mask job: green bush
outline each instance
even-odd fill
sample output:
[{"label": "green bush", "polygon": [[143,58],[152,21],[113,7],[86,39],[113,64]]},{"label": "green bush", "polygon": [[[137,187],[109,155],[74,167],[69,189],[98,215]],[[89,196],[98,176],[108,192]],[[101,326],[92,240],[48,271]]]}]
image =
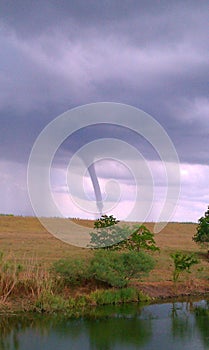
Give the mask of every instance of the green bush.
[{"label": "green bush", "polygon": [[117,287],[121,288],[126,286],[131,278],[139,278],[153,269],[154,265],[154,259],[147,254],[143,252],[136,252],[132,251],[126,252],[121,253],[113,251],[105,251],[97,251],[94,256],[90,263],[90,274],[95,280],[104,282],[113,287]]},{"label": "green bush", "polygon": [[170,255],[173,260],[174,264],[173,279],[174,282],[177,282],[179,278],[180,273],[184,271],[188,272],[188,273],[192,272],[190,270],[191,266],[198,263],[198,261],[194,255],[195,254],[184,254],[180,252],[175,252],[175,253]]},{"label": "green bush", "polygon": [[90,278],[89,273],[89,263],[84,260],[80,259],[74,259],[76,260],[68,259],[60,259],[53,264],[52,271],[54,274],[58,275],[61,280],[63,281],[64,285],[70,286],[71,285],[76,285],[81,284]]},{"label": "green bush", "polygon": [[52,269],[57,279],[57,275],[63,282],[63,284],[68,286],[72,285],[81,284],[85,282],[94,280],[96,282],[100,283],[102,282],[110,286],[122,288],[126,286],[131,278],[139,278],[143,275],[148,273],[154,266],[154,259],[147,254],[143,252],[127,251],[129,252],[119,252],[113,251],[97,250],[94,255],[89,261],[81,260],[73,260],[63,259],[55,262]]}]

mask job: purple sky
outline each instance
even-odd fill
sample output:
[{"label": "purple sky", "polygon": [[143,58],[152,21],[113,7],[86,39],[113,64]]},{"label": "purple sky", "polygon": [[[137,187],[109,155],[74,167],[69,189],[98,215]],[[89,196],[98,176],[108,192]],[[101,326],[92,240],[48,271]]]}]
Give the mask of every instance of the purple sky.
[{"label": "purple sky", "polygon": [[[88,103],[106,101],[129,104],[145,111],[158,121],[169,135],[178,153],[181,167],[181,193],[173,220],[184,221],[196,221],[205,211],[209,202],[209,99],[208,73],[209,68],[208,17],[208,1],[140,1],[135,0],[115,1],[53,0],[21,1],[0,0],[0,126],[0,213],[11,213],[23,215],[33,215],[27,192],[27,165],[32,146],[42,129],[51,121],[66,110]],[[56,160],[57,164],[53,172],[54,187],[58,203],[63,209],[63,215],[72,216],[85,216],[69,203],[67,191],[63,183],[63,163],[68,161],[67,151],[73,152],[75,144],[82,145],[86,137],[81,133],[68,145],[63,145]],[[132,204],[132,183],[121,179],[128,177],[126,170],[119,167],[117,172],[113,163],[109,164],[108,169],[100,163],[97,169],[102,189],[105,193],[105,181],[114,177],[123,184],[127,196],[123,195],[120,210],[114,212],[119,216]],[[154,172],[156,181],[154,210],[149,219],[154,220],[166,185],[162,180],[160,162],[155,153],[142,141],[142,151]],[[92,185],[86,175],[85,182],[86,200],[94,201]],[[113,186],[110,201],[114,202],[117,188]],[[79,197],[79,189],[74,188],[74,195]],[[93,139],[97,131],[88,131]]]}]

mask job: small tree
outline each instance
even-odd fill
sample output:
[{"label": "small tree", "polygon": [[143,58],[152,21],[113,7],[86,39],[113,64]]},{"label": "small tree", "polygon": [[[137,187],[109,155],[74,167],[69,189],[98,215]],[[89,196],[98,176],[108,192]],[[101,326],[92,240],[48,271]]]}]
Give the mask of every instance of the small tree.
[{"label": "small tree", "polygon": [[184,254],[180,252],[176,252],[170,255],[173,260],[174,264],[173,279],[174,282],[177,282],[179,278],[180,273],[184,271],[191,273],[190,269],[192,265],[197,264],[198,262],[198,261],[194,255],[195,254]]},{"label": "small tree", "polygon": [[118,245],[119,242],[125,240],[123,239],[127,239],[130,234],[130,232],[126,224],[122,226],[116,225],[120,222],[116,218],[111,215],[110,216],[104,215],[102,215],[101,218],[97,219],[94,223],[94,231],[90,233],[91,238],[89,247],[92,248],[101,248],[109,250],[109,249],[113,250],[117,250],[119,248]]},{"label": "small tree", "polygon": [[90,233],[91,237],[90,246],[92,248],[101,248],[111,250],[117,250],[126,249],[135,251],[139,252],[141,250],[150,250],[155,251],[160,249],[156,245],[154,238],[154,234],[144,225],[116,225],[120,222],[111,215],[111,216],[104,215],[94,223],[94,227],[95,231]]},{"label": "small tree", "polygon": [[154,234],[144,225],[138,225],[134,227],[136,228],[135,229],[133,233],[132,232],[129,238],[123,242],[120,243],[124,245],[124,247],[129,249],[130,250],[139,251],[142,249],[146,250],[159,251],[159,249],[156,245],[156,243],[154,239]]},{"label": "small tree", "polygon": [[120,249],[119,244],[119,243],[128,237],[130,232],[128,231],[126,226],[122,227],[120,227],[116,225],[114,227],[113,225],[109,227],[100,228],[93,232],[90,232],[91,238],[89,247],[92,248],[100,248],[110,250],[116,250]]},{"label": "small tree", "polygon": [[96,229],[109,227],[117,224],[118,222],[119,224],[119,220],[118,220],[114,217],[113,216],[113,215],[108,216],[106,215],[102,215],[101,217],[94,222],[94,228]]},{"label": "small tree", "polygon": [[[197,228],[196,233],[193,238],[194,241],[208,248],[209,246],[209,207],[208,205],[208,209],[205,213],[204,217],[202,217],[198,220],[198,224]],[[208,251],[208,256],[209,254],[209,249]]]}]

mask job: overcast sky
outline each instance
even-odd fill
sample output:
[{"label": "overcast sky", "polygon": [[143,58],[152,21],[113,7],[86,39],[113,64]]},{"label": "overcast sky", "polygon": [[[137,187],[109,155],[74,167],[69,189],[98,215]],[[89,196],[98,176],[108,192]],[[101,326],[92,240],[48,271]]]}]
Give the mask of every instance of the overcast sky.
[{"label": "overcast sky", "polygon": [[[22,215],[34,215],[27,195],[27,168],[28,160],[33,144],[44,127],[55,118],[71,108],[90,103],[107,101],[127,104],[141,109],[148,113],[162,125],[172,141],[179,156],[181,171],[181,194],[172,221],[196,221],[205,211],[209,202],[209,87],[208,82],[209,60],[208,21],[208,1],[182,1],[164,0],[158,1],[126,0],[122,1],[46,0],[29,1],[25,0],[0,0],[0,201],[0,212]],[[91,131],[78,134],[68,144],[64,145],[57,156],[57,164],[53,172],[53,185],[57,202],[66,216],[86,216],[69,203],[67,190],[64,183],[63,164],[69,161],[67,150],[73,153],[75,144],[82,146],[88,140],[101,137],[97,129]],[[123,181],[122,173],[128,171],[110,162],[108,175],[106,166],[101,163],[97,166],[98,175],[103,194],[106,180],[114,178],[122,183],[127,196],[122,195],[120,208],[112,213],[122,216],[124,209],[131,205],[133,201],[131,179],[129,186],[127,179]],[[153,214],[148,219],[156,220],[154,213],[159,211],[162,193],[167,187],[161,178],[160,163],[155,153],[141,143],[142,150],[156,177],[155,200]],[[85,179],[87,200],[95,201],[92,185],[86,173]],[[114,194],[118,192],[116,187],[111,187],[109,201],[114,202]],[[111,130],[107,130],[107,135],[112,137]],[[75,196],[79,194],[74,187]]]}]

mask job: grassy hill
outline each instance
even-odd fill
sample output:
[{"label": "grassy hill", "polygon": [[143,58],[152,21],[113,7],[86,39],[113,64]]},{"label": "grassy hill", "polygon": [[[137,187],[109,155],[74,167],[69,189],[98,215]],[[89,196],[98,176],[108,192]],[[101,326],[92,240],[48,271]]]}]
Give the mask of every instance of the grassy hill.
[{"label": "grassy hill", "polygon": [[[33,217],[0,216],[0,251],[8,255],[24,265],[30,264],[34,265],[39,264],[42,268],[47,268],[55,261],[61,258],[71,257],[76,258],[80,257],[87,258],[91,256],[92,251],[88,249],[67,244],[56,238],[43,227],[37,218]],[[192,238],[196,230],[196,224],[190,223],[168,223],[166,227],[159,233],[155,234],[155,240],[160,249],[160,252],[151,253],[157,261],[155,269],[151,272],[149,276],[139,283],[146,287],[152,284],[161,284],[161,292],[162,290],[162,285],[172,283],[172,279],[173,263],[169,255],[178,250],[187,253],[196,253],[200,262],[192,268],[192,274],[183,273],[179,282],[189,284],[192,289],[192,284],[197,291],[199,286],[204,285],[209,291],[208,280],[209,282],[208,267],[208,261],[206,255],[195,242],[193,242]],[[74,219],[73,232],[74,235],[78,234],[81,226],[86,230],[93,227],[93,222],[89,220],[84,220]],[[146,223],[146,225],[152,232],[154,223]]]}]

